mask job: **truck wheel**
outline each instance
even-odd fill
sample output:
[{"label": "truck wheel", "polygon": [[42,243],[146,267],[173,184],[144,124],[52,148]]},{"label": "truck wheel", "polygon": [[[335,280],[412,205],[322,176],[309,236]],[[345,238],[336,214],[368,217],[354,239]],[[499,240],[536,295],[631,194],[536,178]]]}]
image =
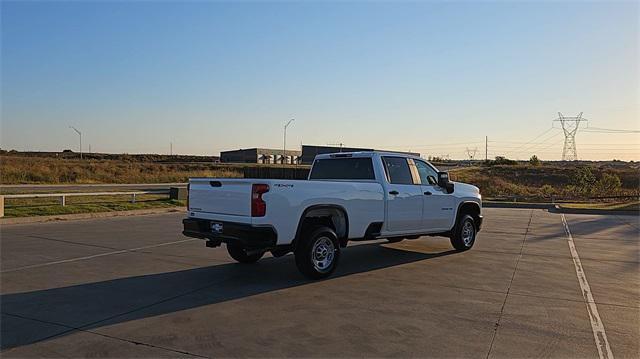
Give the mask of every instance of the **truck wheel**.
[{"label": "truck wheel", "polygon": [[264,252],[260,252],[252,254],[247,254],[243,247],[236,244],[227,243],[227,250],[230,256],[238,262],[248,264],[257,262],[264,254]]},{"label": "truck wheel", "polygon": [[336,233],[331,228],[324,226],[317,226],[311,228],[303,234],[296,246],[295,255],[296,264],[299,270],[307,277],[311,279],[320,279],[325,278],[332,274],[336,267],[340,254],[340,249]]},{"label": "truck wheel", "polygon": [[450,239],[452,245],[456,250],[460,251],[464,251],[470,249],[473,245],[475,241],[476,235],[476,229],[475,222],[472,216],[468,215],[462,215],[452,232]]}]

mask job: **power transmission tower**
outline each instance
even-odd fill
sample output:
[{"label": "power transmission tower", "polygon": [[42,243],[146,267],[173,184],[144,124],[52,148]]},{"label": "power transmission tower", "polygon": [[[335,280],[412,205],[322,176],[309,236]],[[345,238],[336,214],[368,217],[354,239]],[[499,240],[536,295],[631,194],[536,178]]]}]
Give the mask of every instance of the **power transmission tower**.
[{"label": "power transmission tower", "polygon": [[472,149],[471,149],[467,147],[466,150],[467,154],[469,158],[469,162],[471,165],[471,163],[475,158],[476,154],[478,150],[477,147],[475,147]]},{"label": "power transmission tower", "polygon": [[576,145],[575,136],[582,122],[587,123],[588,120],[582,118],[582,112],[574,117],[565,117],[562,113],[558,112],[559,118],[553,121],[556,122],[560,122],[565,136],[562,158],[563,161],[574,161],[578,159]]}]

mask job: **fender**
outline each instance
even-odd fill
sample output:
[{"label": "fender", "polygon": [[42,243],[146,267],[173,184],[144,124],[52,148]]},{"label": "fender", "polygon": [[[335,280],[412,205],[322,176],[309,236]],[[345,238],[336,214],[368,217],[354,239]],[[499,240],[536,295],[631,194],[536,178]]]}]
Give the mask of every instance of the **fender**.
[{"label": "fender", "polygon": [[456,215],[452,228],[449,230],[451,231],[454,229],[457,224],[461,209],[463,205],[468,204],[472,204],[478,208],[478,213],[482,213],[481,205],[477,202],[472,200],[466,200],[460,202],[457,207]]},{"label": "fender", "polygon": [[340,242],[345,244],[349,236],[349,221],[348,214],[345,208],[339,205],[333,204],[319,204],[315,205],[312,205],[306,208],[302,213],[298,222],[295,238],[293,240],[291,244],[291,248],[295,249],[297,241],[301,233],[302,229],[302,225],[306,216],[310,211],[318,209],[335,209],[342,212],[345,217],[345,230],[346,234],[343,238],[339,238]]}]

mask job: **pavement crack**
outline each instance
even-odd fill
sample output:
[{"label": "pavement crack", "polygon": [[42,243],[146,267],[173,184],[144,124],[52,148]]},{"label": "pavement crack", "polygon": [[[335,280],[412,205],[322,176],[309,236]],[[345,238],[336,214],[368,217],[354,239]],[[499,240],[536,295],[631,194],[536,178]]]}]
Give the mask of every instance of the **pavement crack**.
[{"label": "pavement crack", "polygon": [[[84,329],[81,327],[77,327],[55,322],[43,320],[15,314],[4,312],[1,314],[18,318],[66,328],[68,329],[38,340],[39,341],[43,341],[74,332],[83,332],[111,339],[131,343],[129,344],[140,345],[158,349],[181,354],[202,358],[207,358],[201,355],[182,350],[165,347],[139,341],[128,339]],[[2,351],[7,351],[14,348],[7,348]]]},{"label": "pavement crack", "polygon": [[529,220],[523,238],[521,245],[519,254],[516,260],[516,262],[505,296],[504,300],[502,304],[499,316],[494,326],[494,330],[489,349],[485,358],[489,358],[494,344],[504,311],[506,304],[511,288],[513,282],[517,271],[519,262],[522,257],[526,239],[530,228],[533,215],[533,210],[531,210]]},{"label": "pavement crack", "polygon": [[121,248],[118,248],[93,244],[84,243],[66,240],[64,240],[52,238],[42,236],[34,235],[29,235],[26,237],[51,241],[64,243],[83,246],[100,248],[104,249],[117,250],[121,250]]},{"label": "pavement crack", "polygon": [[169,297],[153,302],[131,310],[113,315],[90,323],[85,324],[79,327],[80,330],[90,331],[87,329],[82,329],[97,325],[119,317],[150,308],[155,306],[161,304],[186,296],[197,292],[203,290],[210,288],[223,282],[236,279],[236,277],[230,277],[226,278],[212,282],[194,289]]},{"label": "pavement crack", "polygon": [[[477,288],[465,286],[442,284],[434,283],[430,283],[430,287],[447,288],[480,292],[505,295],[508,293],[503,291],[480,288]],[[579,303],[584,303],[584,300],[579,300],[567,298],[539,295],[521,293],[513,292],[509,292],[509,295],[514,296],[530,298],[534,298],[568,302]],[[640,306],[627,305],[614,303],[594,301],[594,303],[598,305],[608,306],[632,309],[640,309]],[[415,285],[424,284],[421,281],[407,280],[396,278],[390,279],[384,278],[380,280],[391,282],[410,284],[417,284]]]},{"label": "pavement crack", "polygon": [[[621,260],[611,259],[604,259],[592,257],[580,257],[584,260],[590,260],[605,263],[611,262],[614,263],[621,263],[636,264],[640,263],[640,261]],[[525,254],[528,256],[548,258],[571,259],[571,257],[567,255],[544,254],[540,253],[530,253],[530,252]],[[474,252],[479,252],[495,254],[514,255],[518,255],[518,252],[503,251],[497,250],[475,249],[474,248]]]},{"label": "pavement crack", "polygon": [[169,348],[148,343],[139,341],[129,340],[131,339],[122,338],[114,336],[88,330],[82,330],[83,332],[87,332],[96,335],[112,339],[127,342],[136,345],[140,345],[158,349],[187,355],[200,358],[208,358],[205,356],[182,350]]},{"label": "pavement crack", "polygon": [[72,262],[97,258],[107,256],[120,254],[127,253],[137,252],[144,249],[152,248],[170,245],[187,242],[198,240],[194,238],[189,238],[176,241],[163,243],[141,247],[129,249],[115,250],[115,251],[96,254],[87,256],[61,260],[19,267],[2,270],[0,270],[0,274],[1,273],[13,272],[28,269],[38,268],[48,266]]},{"label": "pavement crack", "polygon": [[[117,251],[125,251],[129,249],[125,248],[122,248],[92,244],[58,239],[35,235],[30,235],[26,237],[59,242],[76,245],[106,249]],[[186,265],[193,267],[197,267],[198,265],[178,261],[174,261],[162,258],[159,257],[164,256],[168,256],[170,255],[154,253],[149,251],[141,250],[131,250],[132,253],[139,253],[151,256],[157,259],[170,263]],[[182,258],[186,258],[188,257],[182,256],[176,256]]]},{"label": "pavement crack", "polygon": [[621,215],[614,215],[614,218],[619,222],[629,226],[637,230],[640,230],[640,226],[636,224],[629,222],[626,221],[619,216]]}]

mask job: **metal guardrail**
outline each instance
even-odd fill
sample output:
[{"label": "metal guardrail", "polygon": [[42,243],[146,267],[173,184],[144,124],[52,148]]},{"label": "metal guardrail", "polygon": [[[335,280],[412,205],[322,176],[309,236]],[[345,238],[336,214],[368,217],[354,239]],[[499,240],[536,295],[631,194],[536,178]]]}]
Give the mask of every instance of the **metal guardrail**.
[{"label": "metal guardrail", "polygon": [[123,195],[131,195],[131,203],[136,203],[136,195],[155,194],[170,194],[170,190],[147,190],[145,191],[137,191],[115,192],[93,192],[87,193],[81,192],[59,193],[45,193],[23,194],[18,194],[0,195],[0,217],[4,217],[4,205],[5,199],[37,198],[60,198],[60,205],[66,206],[66,197],[104,196]]}]

